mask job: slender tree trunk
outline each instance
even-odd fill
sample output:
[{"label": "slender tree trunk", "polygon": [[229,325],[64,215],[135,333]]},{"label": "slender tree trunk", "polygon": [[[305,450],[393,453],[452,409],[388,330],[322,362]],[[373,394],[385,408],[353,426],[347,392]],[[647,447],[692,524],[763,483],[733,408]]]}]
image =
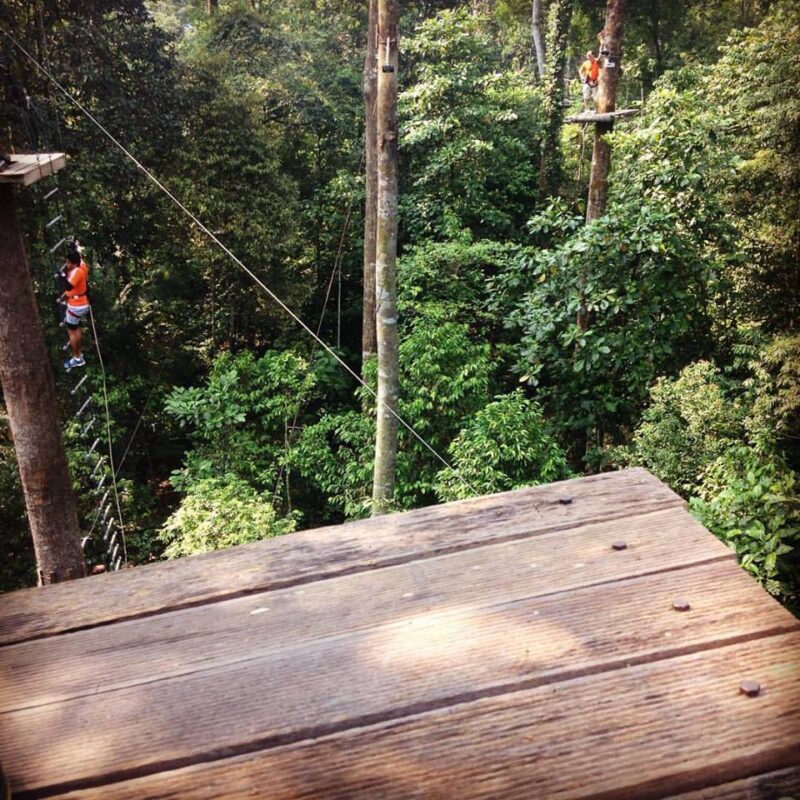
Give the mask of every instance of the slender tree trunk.
[{"label": "slender tree trunk", "polygon": [[545,56],[546,52],[542,30],[542,21],[543,17],[542,0],[532,0],[531,24],[532,44],[533,52],[535,59],[538,76],[540,81],[544,81],[545,71]]},{"label": "slender tree trunk", "polygon": [[544,100],[545,128],[541,148],[539,189],[548,194],[557,194],[560,188],[562,175],[561,132],[563,121],[563,85],[566,56],[567,42],[572,12],[572,0],[553,0],[548,15],[547,44],[547,63],[545,73],[545,95]]},{"label": "slender tree trunk", "polygon": [[16,221],[13,188],[9,185],[0,185],[0,271],[4,276],[4,289],[0,296],[0,377],[18,462],[28,519],[35,550],[40,584],[48,584],[84,576],[87,569],[80,544],[80,532],[65,450],[59,425],[53,378],[26,256]]},{"label": "slender tree trunk", "polygon": [[218,9],[218,0],[207,0],[207,14],[211,15],[215,14]]},{"label": "slender tree trunk", "polygon": [[376,300],[375,277],[377,206],[378,183],[376,151],[377,143],[376,97],[377,93],[377,0],[369,0],[369,14],[367,52],[364,66],[363,91],[365,122],[365,203],[364,226],[363,283],[362,364],[376,353]]},{"label": "slender tree trunk", "polygon": [[396,288],[397,210],[397,151],[398,7],[397,0],[378,0],[379,62],[376,113],[377,118],[378,188],[376,248],[376,296],[377,318],[378,385],[377,424],[373,489],[373,516],[389,512],[394,492],[397,449],[397,413],[399,381]]}]

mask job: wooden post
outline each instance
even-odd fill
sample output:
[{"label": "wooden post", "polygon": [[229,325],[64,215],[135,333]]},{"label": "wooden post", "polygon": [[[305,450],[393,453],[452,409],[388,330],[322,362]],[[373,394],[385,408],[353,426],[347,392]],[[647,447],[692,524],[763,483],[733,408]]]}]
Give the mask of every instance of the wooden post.
[{"label": "wooden post", "polygon": [[397,212],[397,161],[398,143],[397,118],[398,42],[398,0],[378,0],[378,73],[376,106],[378,161],[378,195],[376,249],[376,290],[378,373],[378,401],[372,514],[376,516],[389,511],[394,492],[398,425],[396,414],[398,405],[399,379],[396,286]]},{"label": "wooden post", "polygon": [[376,158],[377,138],[376,99],[377,89],[377,34],[377,0],[369,0],[369,17],[367,37],[367,53],[364,64],[363,91],[365,122],[365,204],[364,227],[362,335],[362,364],[376,353],[376,295],[375,272],[378,179]]},{"label": "wooden post", "polygon": [[[607,0],[604,34],[602,40],[604,47],[609,53],[600,71],[597,105],[597,113],[614,112],[621,64],[623,25],[625,0]],[[610,165],[611,147],[605,136],[613,130],[613,120],[596,123],[587,204],[586,219],[587,223],[604,215],[606,208],[608,180]],[[588,314],[584,294],[587,276],[583,275],[581,282],[581,300],[577,318],[577,325],[583,331],[588,327]]]},{"label": "wooden post", "polygon": [[3,290],[0,294],[0,378],[13,437],[37,563],[40,584],[47,584],[85,576],[86,566],[80,543],[80,532],[65,450],[59,424],[53,378],[26,256],[16,221],[13,185],[0,182],[0,272],[3,276]]}]

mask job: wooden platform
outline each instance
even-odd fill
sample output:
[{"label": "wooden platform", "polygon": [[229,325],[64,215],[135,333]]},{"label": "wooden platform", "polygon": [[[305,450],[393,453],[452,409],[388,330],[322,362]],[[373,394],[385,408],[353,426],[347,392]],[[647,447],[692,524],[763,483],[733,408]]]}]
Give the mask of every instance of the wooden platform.
[{"label": "wooden platform", "polygon": [[597,123],[607,123],[618,119],[630,117],[640,113],[638,109],[624,109],[616,111],[600,113],[592,111],[586,111],[565,117],[565,123],[578,123],[582,124]]},{"label": "wooden platform", "polygon": [[[552,798],[682,798],[686,800],[800,797],[800,625],[739,568],[730,551],[690,517],[679,498],[644,471],[636,469],[302,533],[217,553],[0,597],[0,757],[18,797],[109,799],[430,800],[548,800]],[[763,688],[756,698],[739,693],[743,679],[757,680]],[[691,603],[688,612],[672,608],[678,597]]]},{"label": "wooden platform", "polygon": [[0,169],[0,184],[16,184],[26,186],[34,183],[57,172],[66,166],[67,162],[65,153],[47,153],[43,154],[11,154],[12,163]]}]

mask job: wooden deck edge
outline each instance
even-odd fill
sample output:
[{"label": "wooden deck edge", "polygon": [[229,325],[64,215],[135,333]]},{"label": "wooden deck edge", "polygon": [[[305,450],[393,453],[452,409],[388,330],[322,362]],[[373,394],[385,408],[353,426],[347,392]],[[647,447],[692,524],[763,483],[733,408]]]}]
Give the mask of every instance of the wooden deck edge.
[{"label": "wooden deck edge", "polygon": [[[0,635],[0,648],[17,644],[110,625],[120,622],[146,618],[263,593],[285,589],[347,576],[482,548],[561,532],[567,530],[574,530],[623,519],[641,519],[677,507],[674,502],[664,501],[663,505],[656,504],[646,512],[633,515],[629,514],[611,515],[590,518],[576,526],[566,520],[533,531],[512,533],[489,540],[479,540],[446,547],[416,551],[367,562],[361,562],[345,565],[341,569],[314,573],[269,581],[263,584],[198,596],[167,606],[141,610],[127,614],[122,611],[116,615],[84,624],[77,624],[26,635]],[[696,566],[714,561],[735,560],[736,554],[732,551],[714,558],[683,565],[679,568]],[[145,569],[159,565],[145,565]]]},{"label": "wooden deck edge", "polygon": [[[110,790],[116,784],[194,766],[212,766],[217,762],[244,757],[275,748],[295,745],[423,717],[429,713],[478,701],[527,691],[544,686],[586,678],[736,645],[800,632],[800,622],[795,625],[778,627],[740,636],[733,636],[630,658],[625,657],[575,670],[566,670],[537,678],[533,677],[513,683],[507,683],[405,706],[400,706],[377,713],[361,715],[340,722],[308,727],[281,734],[258,738],[232,746],[195,753],[187,756],[152,763],[14,793],[15,800],[60,796],[70,792],[104,787]],[[663,779],[634,787],[626,787],[624,796],[644,800],[658,800],[663,797]],[[753,773],[748,760],[738,759],[729,763],[737,768],[729,773],[715,767],[712,774],[717,782],[726,783],[748,777]],[[679,776],[678,791],[690,791],[708,785],[709,772],[702,770]],[[800,765],[800,749],[794,748],[776,752],[791,754],[791,758],[780,758],[768,765],[767,770],[776,770]],[[585,794],[586,800],[619,800],[620,792],[617,788],[611,792]],[[759,758],[758,767],[764,771],[763,752],[752,757]]]}]

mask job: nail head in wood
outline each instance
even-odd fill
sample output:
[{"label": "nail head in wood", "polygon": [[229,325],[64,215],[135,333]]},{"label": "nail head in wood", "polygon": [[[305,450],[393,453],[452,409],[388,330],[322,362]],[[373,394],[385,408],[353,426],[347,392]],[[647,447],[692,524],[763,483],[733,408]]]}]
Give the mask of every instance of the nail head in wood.
[{"label": "nail head in wood", "polygon": [[684,612],[690,610],[691,606],[688,600],[681,598],[679,598],[673,601],[673,609],[677,611]]},{"label": "nail head in wood", "polygon": [[748,679],[741,682],[739,689],[739,692],[749,697],[755,697],[759,695],[761,689],[760,685],[757,681]]}]

